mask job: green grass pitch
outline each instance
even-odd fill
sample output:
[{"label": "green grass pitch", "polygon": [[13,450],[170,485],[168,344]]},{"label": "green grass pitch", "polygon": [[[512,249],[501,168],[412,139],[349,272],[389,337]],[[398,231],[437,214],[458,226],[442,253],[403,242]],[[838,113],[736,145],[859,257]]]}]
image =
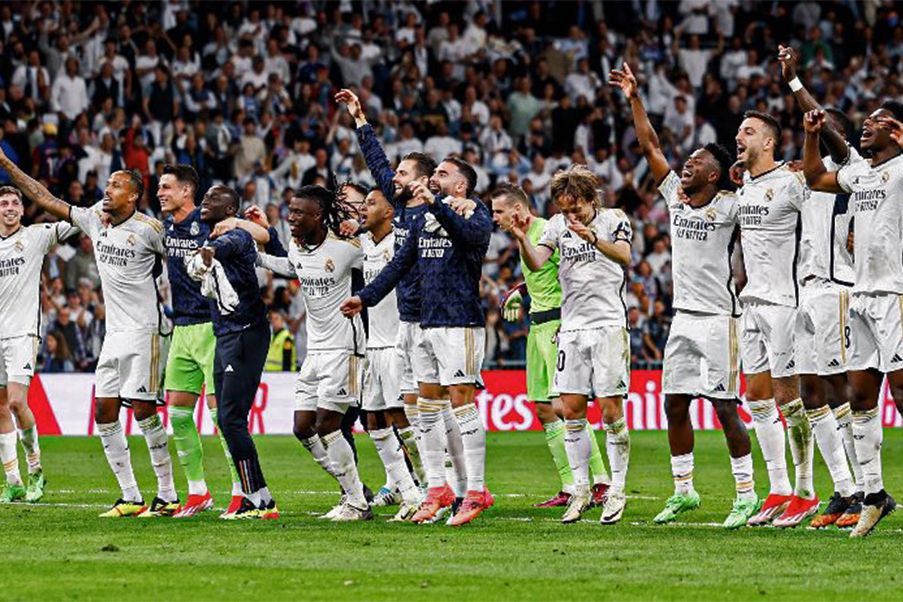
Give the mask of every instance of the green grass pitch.
[{"label": "green grass pitch", "polygon": [[[704,505],[677,525],[658,527],[650,522],[672,490],[665,432],[635,432],[628,484],[628,504],[623,523],[609,528],[597,524],[599,510],[591,511],[583,522],[568,526],[557,523],[561,510],[536,510],[530,505],[557,490],[555,473],[541,433],[491,433],[488,438],[488,483],[497,496],[497,505],[475,523],[463,528],[387,523],[390,509],[380,509],[374,522],[336,525],[316,519],[337,500],[337,489],[292,437],[257,437],[264,469],[283,515],[280,521],[220,522],[213,511],[189,520],[102,520],[95,516],[117,497],[114,478],[109,472],[98,440],[86,438],[43,438],[42,444],[49,491],[43,504],[0,506],[0,581],[3,600],[65,599],[315,599],[403,600],[708,599],[900,599],[903,595],[899,559],[903,518],[891,516],[866,540],[849,540],[847,532],[762,529],[728,533],[717,527],[729,510],[734,488],[722,435],[716,432],[697,433],[696,484]],[[218,507],[228,501],[227,472],[217,439],[205,438],[207,469]],[[887,490],[903,494],[900,461],[903,432],[886,430],[884,462]],[[357,437],[363,475],[375,490],[384,476],[373,447],[365,435]],[[132,437],[132,459],[145,495],[151,497],[154,482],[143,439]],[[832,491],[822,460],[816,460],[817,489],[825,500]],[[766,493],[767,481],[760,455],[756,455],[757,489]],[[185,478],[176,466],[177,482],[184,496]]]}]

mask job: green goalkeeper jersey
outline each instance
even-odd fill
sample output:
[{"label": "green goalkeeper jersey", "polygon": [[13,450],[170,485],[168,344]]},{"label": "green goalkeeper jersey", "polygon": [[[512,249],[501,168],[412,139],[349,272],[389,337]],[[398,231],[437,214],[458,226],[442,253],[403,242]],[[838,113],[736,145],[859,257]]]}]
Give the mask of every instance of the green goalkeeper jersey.
[{"label": "green goalkeeper jersey", "polygon": [[[562,293],[558,275],[560,259],[558,249],[553,254],[549,259],[539,270],[531,271],[521,257],[521,268],[524,275],[528,293],[531,299],[530,311],[533,313],[561,308]],[[542,236],[547,220],[540,218],[536,218],[526,233],[528,239],[533,246],[537,245]]]}]

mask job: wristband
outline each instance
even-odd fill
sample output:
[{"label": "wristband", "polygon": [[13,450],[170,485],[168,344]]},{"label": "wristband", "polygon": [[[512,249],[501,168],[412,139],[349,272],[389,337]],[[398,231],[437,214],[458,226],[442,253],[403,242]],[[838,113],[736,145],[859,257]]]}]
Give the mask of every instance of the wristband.
[{"label": "wristband", "polygon": [[800,90],[804,87],[799,78],[800,77],[795,77],[787,83],[790,87],[791,91],[796,92]]}]

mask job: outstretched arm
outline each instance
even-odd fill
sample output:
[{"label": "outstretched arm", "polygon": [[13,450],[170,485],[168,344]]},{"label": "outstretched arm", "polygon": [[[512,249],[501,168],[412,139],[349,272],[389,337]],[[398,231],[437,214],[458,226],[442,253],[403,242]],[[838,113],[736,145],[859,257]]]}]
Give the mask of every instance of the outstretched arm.
[{"label": "outstretched arm", "polygon": [[610,75],[609,83],[622,89],[629,102],[631,109],[638,141],[649,164],[650,170],[656,182],[660,183],[671,170],[663,152],[657,135],[653,128],[638,92],[637,81],[628,64],[625,62],[622,70],[612,69]]},{"label": "outstretched arm", "polygon": [[819,151],[820,134],[824,129],[826,119],[824,111],[818,110],[811,110],[804,115],[805,138],[803,152],[803,169],[809,189],[832,193],[843,193],[844,191],[839,185],[836,172],[828,172],[822,161]]},{"label": "outstretched arm", "polygon": [[14,185],[28,198],[37,203],[37,205],[59,219],[68,221],[70,217],[70,205],[54,196],[48,189],[25,173],[0,149],[0,165],[8,174]]},{"label": "outstretched arm", "polygon": [[[795,98],[804,113],[814,110],[822,110],[821,106],[800,81],[797,74],[797,68],[799,61],[799,56],[796,50],[788,46],[779,46],[778,58],[781,64],[782,76],[791,88]],[[836,131],[833,127],[823,128],[821,138],[825,143],[834,163],[841,164],[846,162],[849,156],[849,149],[845,141],[845,133]]]},{"label": "outstretched arm", "polygon": [[543,245],[533,246],[526,234],[526,224],[518,222],[516,218],[512,218],[510,222],[506,221],[499,225],[514,238],[518,245],[520,254],[526,265],[531,271],[535,271],[539,269],[547,262],[554,252],[550,247]]},{"label": "outstretched arm", "polygon": [[367,166],[380,189],[390,202],[394,200],[395,192],[393,180],[394,172],[391,168],[385,152],[378,140],[373,128],[368,122],[364,111],[357,95],[347,89],[342,89],[335,96],[335,102],[345,104],[356,125],[356,133],[361,151],[364,157]]}]

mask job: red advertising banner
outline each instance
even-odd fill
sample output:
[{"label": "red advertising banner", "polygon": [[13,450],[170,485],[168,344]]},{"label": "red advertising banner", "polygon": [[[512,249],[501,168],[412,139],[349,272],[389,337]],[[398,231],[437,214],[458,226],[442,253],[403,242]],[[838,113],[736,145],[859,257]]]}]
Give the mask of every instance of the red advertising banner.
[{"label": "red advertising banner", "polygon": [[[94,433],[94,377],[90,374],[50,374],[35,377],[29,392],[29,403],[35,414],[41,435],[90,435]],[[492,370],[483,372],[486,388],[477,393],[477,402],[485,427],[492,431],[521,431],[541,429],[532,404],[526,398],[525,373],[521,370]],[[291,434],[294,403],[295,373],[265,373],[250,415],[250,427],[253,434]],[[661,372],[657,370],[637,370],[632,372],[630,390],[624,403],[628,427],[632,430],[659,430],[667,428],[661,389]],[[691,407],[691,417],[694,427],[699,430],[719,429],[720,425],[712,406],[703,400],[695,400]],[[903,420],[898,413],[885,382],[881,394],[881,416],[885,427],[902,426]],[[215,429],[205,404],[198,404],[195,417],[202,433],[211,434]],[[588,410],[588,420],[597,428],[602,428],[599,407],[593,402]],[[123,410],[122,417],[127,433],[139,433],[138,427],[129,411]],[[741,418],[751,427],[751,417],[741,405]],[[164,421],[168,423],[166,408],[160,408]]]}]

